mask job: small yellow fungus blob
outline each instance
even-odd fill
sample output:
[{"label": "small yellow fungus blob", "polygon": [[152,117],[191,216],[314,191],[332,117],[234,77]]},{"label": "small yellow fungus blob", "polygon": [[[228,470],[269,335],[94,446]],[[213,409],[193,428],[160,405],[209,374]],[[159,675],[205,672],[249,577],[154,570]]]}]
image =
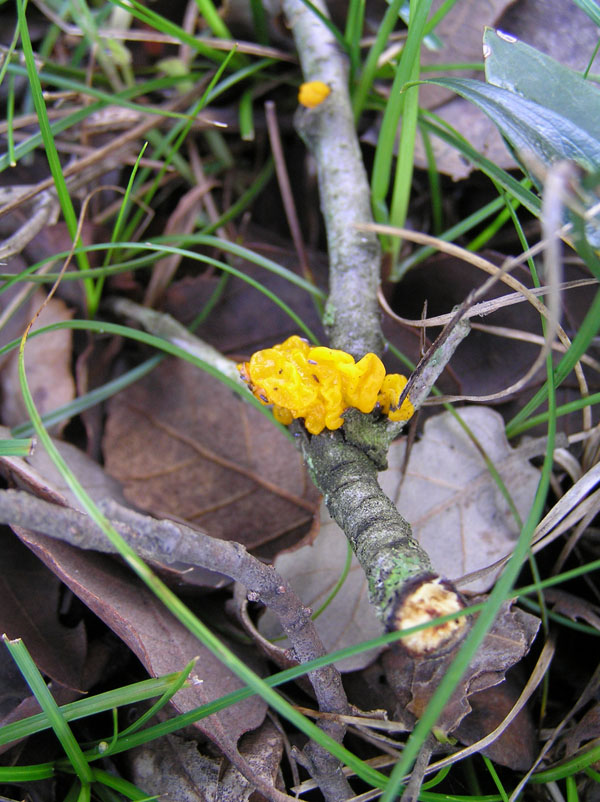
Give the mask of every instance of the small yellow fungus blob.
[{"label": "small yellow fungus blob", "polygon": [[408,397],[404,399],[402,405],[398,407],[399,398],[407,383],[407,378],[399,374],[387,374],[383,381],[378,396],[378,402],[381,409],[392,421],[405,421],[410,419],[414,413],[414,408]]},{"label": "small yellow fungus blob", "polygon": [[298,98],[299,103],[308,108],[313,108],[319,105],[328,97],[331,92],[330,86],[321,81],[311,81],[301,84],[299,89]]},{"label": "small yellow fungus blob", "polygon": [[351,355],[343,351],[319,346],[313,347],[299,336],[292,336],[282,343],[254,353],[249,362],[238,365],[241,377],[248,385],[253,394],[265,405],[272,404],[274,417],[285,426],[297,418],[303,418],[307,429],[312,434],[318,434],[325,428],[332,430],[340,428],[344,424],[343,412],[352,407],[369,414],[377,405],[393,421],[409,420],[415,410],[407,397],[398,409],[399,397],[407,382],[406,377],[396,374],[386,374],[382,361],[373,353],[366,354],[357,364]]}]

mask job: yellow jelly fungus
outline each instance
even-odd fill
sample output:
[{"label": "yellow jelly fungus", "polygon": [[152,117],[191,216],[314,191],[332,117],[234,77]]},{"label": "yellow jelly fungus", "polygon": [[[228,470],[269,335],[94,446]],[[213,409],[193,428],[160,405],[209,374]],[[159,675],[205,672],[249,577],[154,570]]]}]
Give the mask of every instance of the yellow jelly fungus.
[{"label": "yellow jelly fungus", "polygon": [[300,104],[308,108],[313,108],[321,104],[331,93],[331,89],[323,81],[312,81],[301,84],[299,89],[298,100]]},{"label": "yellow jelly fungus", "polygon": [[382,361],[373,353],[366,354],[357,364],[351,355],[342,351],[319,346],[313,347],[299,336],[292,336],[282,343],[254,353],[249,362],[238,365],[241,377],[248,385],[253,394],[265,405],[272,404],[274,417],[285,426],[297,418],[303,418],[307,429],[312,434],[318,434],[325,428],[332,430],[340,428],[344,424],[343,412],[352,407],[369,414],[377,405],[392,421],[408,420],[415,410],[407,397],[398,409],[399,397],[407,382],[406,378],[398,374],[386,374]]},{"label": "yellow jelly fungus", "polygon": [[407,383],[407,378],[399,374],[387,374],[383,381],[378,396],[378,402],[381,409],[392,421],[405,421],[410,419],[414,413],[414,408],[408,397],[404,399],[402,405],[398,407],[399,398]]}]

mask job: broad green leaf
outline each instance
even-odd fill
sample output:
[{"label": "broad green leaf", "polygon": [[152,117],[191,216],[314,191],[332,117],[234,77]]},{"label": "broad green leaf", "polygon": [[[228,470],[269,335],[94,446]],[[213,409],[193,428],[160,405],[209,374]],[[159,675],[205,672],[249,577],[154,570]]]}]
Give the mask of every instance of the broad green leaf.
[{"label": "broad green leaf", "polygon": [[509,90],[470,79],[452,78],[440,78],[433,82],[448,88],[477,105],[492,119],[519,157],[529,155],[547,167],[560,160],[572,160],[587,171],[594,171],[600,169],[600,141],[573,121],[550,108],[523,97]]},{"label": "broad green leaf", "polygon": [[583,10],[594,23],[598,26],[600,26],[600,7],[595,0],[573,0],[576,6]]},{"label": "broad green leaf", "polygon": [[595,84],[578,73],[564,66],[545,54],[503,33],[487,28],[484,33],[483,42],[486,81],[491,84],[509,90],[558,114],[586,132],[595,139],[600,138],[600,91]]}]

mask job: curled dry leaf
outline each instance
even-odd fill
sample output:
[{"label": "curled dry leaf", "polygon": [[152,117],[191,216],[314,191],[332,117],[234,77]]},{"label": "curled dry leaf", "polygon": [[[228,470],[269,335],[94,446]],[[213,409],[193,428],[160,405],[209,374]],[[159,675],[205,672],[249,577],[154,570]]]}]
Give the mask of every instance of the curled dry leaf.
[{"label": "curled dry leaf", "polygon": [[150,795],[157,795],[176,799],[182,802],[206,802],[216,798],[221,770],[221,760],[203,755],[199,750],[196,741],[187,740],[175,735],[169,735],[132,750],[127,756],[133,783]]},{"label": "curled dry leaf", "polygon": [[[493,687],[474,694],[468,698],[473,711],[463,719],[454,734],[464,745],[469,745],[481,739],[498,727],[510,712],[518,698],[521,689],[515,680],[509,675],[505,681]],[[532,765],[537,755],[537,737],[529,709],[525,706],[495,741],[483,750],[484,754],[496,763],[511,768],[516,771],[527,771]]]},{"label": "curled dry leaf", "polygon": [[77,690],[84,689],[82,674],[87,648],[87,640],[83,621],[73,627],[67,627],[59,620],[61,588],[60,581],[6,528],[0,530],[0,552],[2,556],[2,570],[0,574],[0,630],[11,638],[22,638],[41,671],[62,685]]},{"label": "curled dry leaf", "polygon": [[[65,329],[47,333],[28,340],[25,352],[25,367],[28,381],[34,402],[40,414],[45,414],[71,401],[75,394],[75,385],[71,369],[72,345],[72,331]],[[23,423],[29,417],[24,405],[18,374],[18,357],[16,349],[1,372],[2,406],[1,412],[3,424],[13,426]],[[70,319],[72,314],[63,301],[53,298],[43,310],[40,316],[34,323],[33,330],[58,322]],[[45,297],[44,293],[36,293],[29,307],[31,317],[41,305]],[[64,423],[55,429],[64,427]]]},{"label": "curled dry leaf", "polygon": [[[381,475],[382,486],[412,526],[414,536],[430,556],[435,570],[441,575],[455,580],[463,575],[486,567],[511,551],[520,530],[513,511],[491,474],[482,455],[481,448],[498,472],[520,517],[526,519],[539,481],[539,473],[518,451],[511,448],[506,440],[502,416],[487,407],[467,407],[456,411],[476,440],[471,439],[452,413],[444,413],[426,422],[422,439],[412,449],[406,472],[403,480],[404,445],[398,441],[389,451],[389,470]],[[498,570],[466,585],[467,590],[479,592],[490,588]]]},{"label": "curled dry leaf", "polygon": [[[447,733],[453,732],[471,709],[468,696],[494,686],[503,681],[505,673],[527,654],[539,627],[539,619],[518,609],[511,610],[507,602],[502,608],[493,625],[457,686],[437,723],[438,728]],[[384,654],[383,661],[389,684],[394,688],[398,702],[398,718],[403,719],[410,714],[418,719],[422,714],[456,654],[456,650],[440,657],[414,661],[403,649],[393,649]]]}]

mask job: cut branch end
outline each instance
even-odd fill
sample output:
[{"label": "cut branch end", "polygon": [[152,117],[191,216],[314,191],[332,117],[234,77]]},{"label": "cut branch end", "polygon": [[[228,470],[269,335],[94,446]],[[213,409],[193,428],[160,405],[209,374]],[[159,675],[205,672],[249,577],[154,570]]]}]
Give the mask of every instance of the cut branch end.
[{"label": "cut branch end", "polygon": [[[390,619],[389,629],[403,631],[461,611],[465,605],[459,593],[447,582],[438,577],[428,577],[420,580],[417,586],[413,584],[401,598]],[[453,647],[466,633],[468,626],[468,618],[462,617],[435,624],[403,638],[402,644],[415,657],[424,657],[439,653]]]}]

